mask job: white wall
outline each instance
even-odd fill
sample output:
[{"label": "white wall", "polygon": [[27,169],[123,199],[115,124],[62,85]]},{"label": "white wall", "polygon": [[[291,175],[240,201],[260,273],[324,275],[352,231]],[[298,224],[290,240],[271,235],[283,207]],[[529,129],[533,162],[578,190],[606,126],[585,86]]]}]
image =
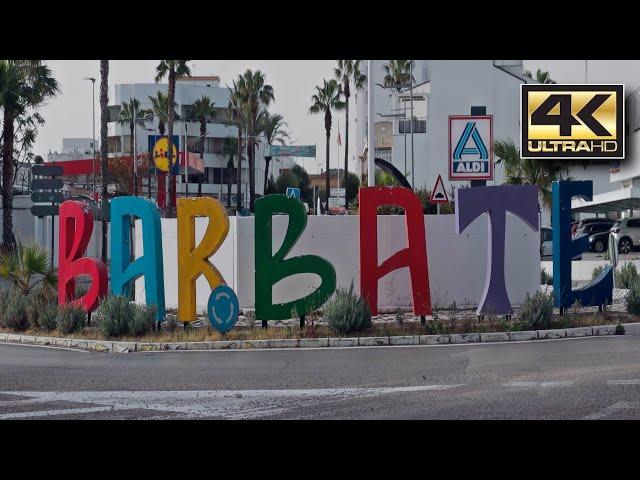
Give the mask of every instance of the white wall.
[{"label": "white wall", "polygon": [[[475,306],[483,291],[485,279],[487,246],[487,215],[475,220],[460,236],[455,233],[455,217],[451,215],[425,215],[430,283],[433,307],[447,306],[454,301],[459,305]],[[360,280],[359,255],[359,216],[310,216],[305,230],[288,257],[304,254],[318,255],[331,262],[336,270],[338,286],[347,288],[352,281],[357,292]],[[254,217],[231,217],[229,234],[218,252],[212,257],[212,261],[238,296],[241,308],[253,308],[255,299]],[[534,293],[538,287],[540,275],[539,250],[539,234],[531,230],[518,218],[510,214],[507,219],[506,266],[505,276],[507,288],[512,304],[519,305],[527,292]],[[176,220],[162,219],[166,306],[170,308],[177,308],[177,259]],[[411,306],[411,290],[408,268],[393,271],[379,282],[379,305],[382,311]],[[379,262],[406,246],[405,216],[378,216]],[[274,302],[283,302],[304,296],[318,286],[320,280],[316,275],[305,274],[287,278],[274,287]],[[274,253],[280,247],[288,221],[285,216],[278,216],[274,218]],[[197,283],[197,310],[203,312],[211,290],[202,276]],[[196,237],[199,241],[206,227],[206,219],[196,219]],[[141,233],[139,221],[136,225],[136,257],[142,253]],[[144,301],[144,279],[136,283],[136,298]]]}]

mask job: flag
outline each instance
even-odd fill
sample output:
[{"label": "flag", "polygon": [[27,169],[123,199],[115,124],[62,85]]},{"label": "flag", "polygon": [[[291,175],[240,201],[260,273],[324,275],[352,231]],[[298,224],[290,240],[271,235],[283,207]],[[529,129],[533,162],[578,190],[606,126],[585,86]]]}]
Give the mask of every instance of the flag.
[{"label": "flag", "polygon": [[340,132],[338,132],[337,139],[337,143],[340,147],[342,144],[342,142]]}]

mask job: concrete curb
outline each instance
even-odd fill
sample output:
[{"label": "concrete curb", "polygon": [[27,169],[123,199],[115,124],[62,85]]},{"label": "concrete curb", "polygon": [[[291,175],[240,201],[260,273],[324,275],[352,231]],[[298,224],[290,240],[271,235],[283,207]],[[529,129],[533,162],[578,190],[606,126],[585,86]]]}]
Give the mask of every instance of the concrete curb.
[{"label": "concrete curb", "polygon": [[[543,339],[575,338],[593,336],[615,335],[616,325],[603,325],[599,326],[563,329],[528,331],[456,334],[373,337],[279,339],[261,340],[248,340],[154,343],[77,339],[4,333],[0,333],[0,342],[72,348],[107,353],[123,353],[157,351],[196,350],[230,350],[253,349],[308,348],[340,347],[410,345],[470,344],[476,343],[529,341]],[[625,330],[625,335],[640,336],[640,323],[622,324]]]}]

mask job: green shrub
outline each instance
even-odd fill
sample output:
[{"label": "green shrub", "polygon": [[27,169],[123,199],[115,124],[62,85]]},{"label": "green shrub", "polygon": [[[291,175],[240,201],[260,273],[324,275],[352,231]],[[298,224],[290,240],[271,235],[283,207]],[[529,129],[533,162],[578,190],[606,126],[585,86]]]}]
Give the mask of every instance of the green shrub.
[{"label": "green shrub", "polygon": [[553,301],[551,295],[538,291],[532,297],[527,293],[520,315],[520,321],[530,329],[544,329],[549,328],[552,319],[553,309]]},{"label": "green shrub", "polygon": [[65,334],[80,332],[85,327],[87,318],[86,312],[79,306],[71,304],[67,304],[59,308],[57,312],[56,321],[57,328],[60,333]]},{"label": "green shrub", "polygon": [[596,278],[604,269],[604,266],[600,265],[597,265],[592,271],[591,278],[592,280]]},{"label": "green shrub", "polygon": [[4,302],[3,309],[1,313],[2,317],[2,323],[4,327],[14,330],[26,330],[29,326],[29,322],[27,314],[27,302],[26,297],[13,288],[3,293],[6,297]]},{"label": "green shrub", "polygon": [[44,304],[38,316],[38,326],[42,329],[46,331],[51,331],[57,328],[58,306],[54,304]]},{"label": "green shrub", "polygon": [[353,293],[353,282],[348,290],[342,289],[337,289],[334,297],[327,302],[324,307],[324,316],[331,330],[340,333],[346,333],[364,330],[371,327],[371,313],[368,305],[365,300]]},{"label": "green shrub", "polygon": [[155,306],[138,305],[134,304],[134,311],[129,324],[129,331],[132,335],[141,336],[153,330],[155,318],[156,310]]},{"label": "green shrub", "polygon": [[624,265],[618,268],[615,273],[615,282],[616,288],[627,289],[631,288],[632,283],[633,283],[640,279],[640,277],[634,264],[629,262]]},{"label": "green shrub", "polygon": [[616,324],[615,335],[623,335],[625,334],[625,330],[624,326],[620,323],[619,322]]},{"label": "green shrub", "polygon": [[109,295],[103,299],[96,312],[98,319],[98,327],[102,334],[108,337],[117,337],[129,333],[130,327],[130,321],[134,315],[135,307],[126,296],[119,296]]},{"label": "green shrub", "polygon": [[553,277],[545,270],[547,269],[542,268],[541,271],[541,285],[553,285]]},{"label": "green shrub", "polygon": [[627,312],[631,314],[636,315],[640,314],[640,281],[635,281],[630,287],[626,299],[626,306]]}]

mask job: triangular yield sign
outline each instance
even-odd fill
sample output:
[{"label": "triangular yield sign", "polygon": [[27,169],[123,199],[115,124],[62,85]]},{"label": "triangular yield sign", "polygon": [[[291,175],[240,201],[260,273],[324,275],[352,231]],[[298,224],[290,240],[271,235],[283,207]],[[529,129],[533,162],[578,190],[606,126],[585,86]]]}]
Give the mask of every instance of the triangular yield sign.
[{"label": "triangular yield sign", "polygon": [[430,202],[435,204],[440,203],[447,203],[449,202],[447,194],[442,181],[441,175],[438,175],[435,185],[432,191],[431,196],[429,200]]}]

